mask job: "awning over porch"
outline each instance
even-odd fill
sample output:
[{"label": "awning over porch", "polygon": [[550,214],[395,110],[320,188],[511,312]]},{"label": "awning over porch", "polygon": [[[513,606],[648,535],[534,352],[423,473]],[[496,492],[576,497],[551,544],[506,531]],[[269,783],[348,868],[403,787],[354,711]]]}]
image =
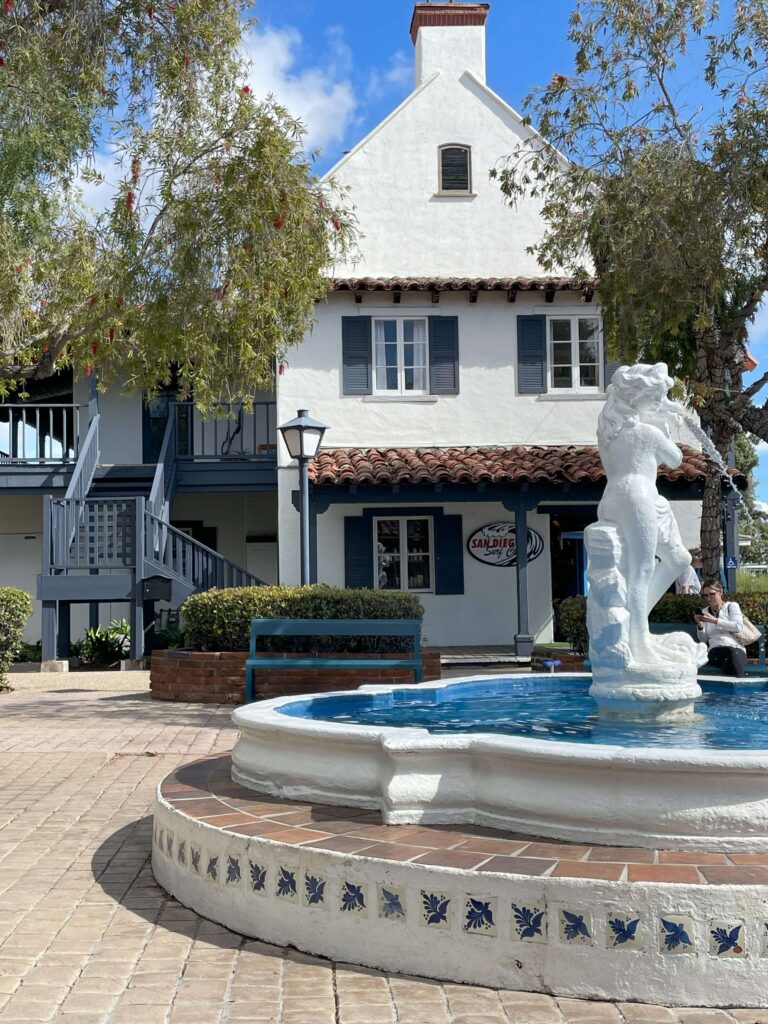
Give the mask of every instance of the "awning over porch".
[{"label": "awning over porch", "polygon": [[[509,447],[355,448],[322,449],[310,464],[309,471],[312,482],[318,485],[472,484],[579,483],[601,483],[606,479],[597,446],[519,446]],[[682,445],[683,460],[679,468],[660,467],[659,476],[669,481],[690,483],[701,482],[705,479],[708,460],[702,452]],[[746,484],[743,476],[734,471],[734,479],[741,487]]]}]

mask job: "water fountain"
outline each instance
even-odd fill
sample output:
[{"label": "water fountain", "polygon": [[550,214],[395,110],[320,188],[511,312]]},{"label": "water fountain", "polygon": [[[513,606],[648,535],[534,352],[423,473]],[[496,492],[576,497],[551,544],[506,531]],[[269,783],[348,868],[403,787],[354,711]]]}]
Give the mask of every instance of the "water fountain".
[{"label": "water fountain", "polygon": [[670,507],[656,492],[656,469],[682,460],[669,427],[684,411],[667,397],[670,382],[664,365],[619,368],[599,421],[599,444],[608,479],[597,522],[587,530],[592,673],[474,679],[269,700],[232,713],[240,732],[231,757],[202,761],[170,776],[157,792],[153,865],[157,879],[185,904],[241,933],[384,969],[534,991],[682,1005],[768,1005],[768,716],[763,683],[736,691],[728,680],[696,681],[707,651],[685,634],[655,637],[648,630],[648,612],[688,561]]}]

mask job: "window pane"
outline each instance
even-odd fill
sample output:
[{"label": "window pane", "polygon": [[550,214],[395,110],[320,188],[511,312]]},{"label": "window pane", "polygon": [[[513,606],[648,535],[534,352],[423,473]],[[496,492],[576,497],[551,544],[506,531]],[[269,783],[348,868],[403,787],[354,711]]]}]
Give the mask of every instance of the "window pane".
[{"label": "window pane", "polygon": [[[422,367],[405,372],[412,374],[412,390],[417,391],[426,391],[427,386],[426,381],[426,369]],[[406,390],[410,390],[408,385],[406,382]]]},{"label": "window pane", "polygon": [[579,318],[578,327],[580,341],[588,341],[593,340],[597,341],[599,331],[598,326],[599,323],[597,318]]},{"label": "window pane", "polygon": [[572,385],[571,366],[555,366],[553,369],[553,386],[556,388],[570,388]]},{"label": "window pane", "polygon": [[446,191],[469,191],[470,184],[469,165],[469,150],[462,147],[446,147],[441,150],[441,190]]},{"label": "window pane", "polygon": [[581,365],[579,371],[581,387],[592,387],[596,388],[598,385],[598,370],[597,366],[591,365]]},{"label": "window pane", "polygon": [[589,341],[585,342],[579,342],[579,362],[582,364],[597,364],[598,360],[598,345],[597,341]]},{"label": "window pane", "polygon": [[398,391],[397,368],[397,322],[393,320],[375,320],[374,325],[376,380],[376,390],[382,391],[391,390]]},{"label": "window pane", "polygon": [[571,362],[571,347],[570,342],[566,343],[553,343],[552,350],[553,365],[562,366],[570,366]]},{"label": "window pane", "polygon": [[407,549],[409,554],[422,553],[429,553],[429,521],[426,519],[409,519],[407,522],[406,532],[407,540]]},{"label": "window pane", "polygon": [[387,367],[386,372],[386,390],[391,390],[398,391],[397,367]]},{"label": "window pane", "polygon": [[376,523],[377,530],[377,579],[378,587],[382,589],[401,589],[400,566],[400,519],[380,520]]},{"label": "window pane", "polygon": [[429,549],[429,521],[425,519],[409,519],[406,524],[408,580],[408,589],[427,589],[431,588]]},{"label": "window pane", "polygon": [[550,319],[550,332],[551,340],[556,341],[570,341],[571,337],[571,323],[569,319]]}]

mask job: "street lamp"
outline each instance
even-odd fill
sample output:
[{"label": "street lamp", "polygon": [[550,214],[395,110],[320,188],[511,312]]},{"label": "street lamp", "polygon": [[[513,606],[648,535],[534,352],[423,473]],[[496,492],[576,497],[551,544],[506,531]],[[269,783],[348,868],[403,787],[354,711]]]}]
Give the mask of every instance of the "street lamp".
[{"label": "street lamp", "polygon": [[291,458],[297,459],[299,466],[300,500],[300,540],[301,562],[301,586],[310,582],[309,556],[309,494],[308,461],[316,456],[327,426],[321,422],[309,417],[308,410],[300,409],[296,418],[278,427]]}]

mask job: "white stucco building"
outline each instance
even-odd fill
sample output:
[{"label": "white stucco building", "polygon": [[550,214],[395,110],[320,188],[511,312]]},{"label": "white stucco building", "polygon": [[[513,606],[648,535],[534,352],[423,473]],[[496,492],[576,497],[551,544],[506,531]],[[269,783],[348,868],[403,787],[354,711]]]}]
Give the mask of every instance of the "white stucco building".
[{"label": "white stucco building", "polygon": [[[1,406],[0,583],[36,588],[41,599],[28,638],[45,637],[48,654],[86,623],[132,611],[135,654],[155,602],[176,603],[195,589],[257,577],[270,583],[299,581],[297,473],[274,429],[304,407],[329,426],[320,455],[311,468],[312,578],[331,584],[417,590],[426,609],[424,634],[435,645],[512,644],[525,655],[535,638],[552,638],[552,600],[584,590],[583,528],[594,519],[604,480],[595,444],[596,423],[612,370],[604,351],[595,282],[545,277],[527,249],[543,230],[539,206],[529,199],[510,209],[489,173],[529,130],[517,113],[486,84],[485,39],[488,3],[416,3],[410,28],[414,49],[415,89],[400,106],[351,150],[329,174],[348,188],[361,233],[359,261],[332,269],[333,289],[318,307],[314,327],[277,376],[275,394],[259,395],[252,414],[234,410],[231,421],[204,424],[191,406],[176,403],[170,390],[148,404],[116,390],[100,397],[94,442],[95,401],[85,382],[45,386],[26,407]],[[696,543],[704,461],[691,451],[681,471],[661,480],[690,546]]]}]

